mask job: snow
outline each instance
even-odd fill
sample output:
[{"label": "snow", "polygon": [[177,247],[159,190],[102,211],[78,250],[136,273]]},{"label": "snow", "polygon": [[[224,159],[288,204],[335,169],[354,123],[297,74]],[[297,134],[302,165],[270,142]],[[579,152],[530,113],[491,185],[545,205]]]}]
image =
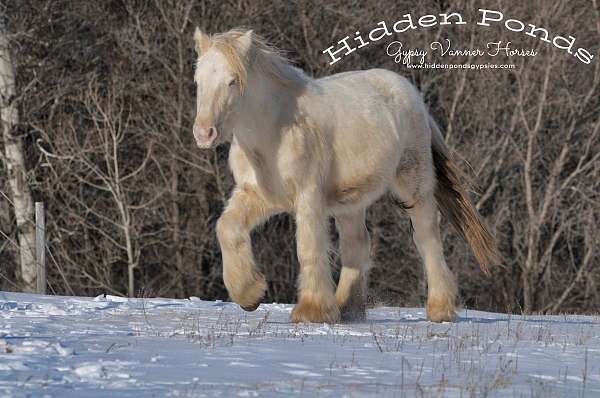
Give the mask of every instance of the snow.
[{"label": "snow", "polygon": [[333,396],[337,397],[374,396],[392,397],[429,396],[600,396],[600,318],[596,316],[520,316],[463,310],[457,323],[434,324],[426,321],[423,309],[384,307],[369,310],[367,322],[335,325],[317,324],[294,325],[288,322],[292,306],[284,304],[263,304],[254,313],[245,313],[235,304],[217,301],[158,299],[128,299],[109,295],[92,298],[47,296],[0,292],[0,396],[110,397],[196,397]]}]

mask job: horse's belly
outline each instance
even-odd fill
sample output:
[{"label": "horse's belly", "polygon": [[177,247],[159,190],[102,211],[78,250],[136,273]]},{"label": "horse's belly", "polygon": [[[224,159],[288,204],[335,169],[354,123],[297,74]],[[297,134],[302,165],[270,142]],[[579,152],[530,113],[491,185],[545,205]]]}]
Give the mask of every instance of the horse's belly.
[{"label": "horse's belly", "polygon": [[355,207],[360,206],[365,207],[377,199],[386,190],[395,174],[395,170],[398,163],[399,150],[397,141],[390,131],[378,131],[354,129],[350,135],[348,130],[336,137],[333,164],[328,193],[328,203],[336,208],[343,207]]},{"label": "horse's belly", "polygon": [[327,202],[327,206],[335,212],[362,208],[366,207],[379,198],[385,191],[388,185],[388,181],[385,176],[373,174],[372,175],[358,176],[351,178],[333,182],[326,193]]}]

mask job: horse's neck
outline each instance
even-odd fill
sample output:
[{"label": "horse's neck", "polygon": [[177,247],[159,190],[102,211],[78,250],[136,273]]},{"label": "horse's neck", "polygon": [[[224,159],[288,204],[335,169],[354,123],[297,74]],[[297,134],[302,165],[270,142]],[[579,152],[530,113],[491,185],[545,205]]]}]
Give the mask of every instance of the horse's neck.
[{"label": "horse's neck", "polygon": [[291,88],[277,82],[256,80],[253,84],[247,88],[245,101],[248,101],[236,114],[236,126],[234,130],[235,144],[244,154],[249,163],[237,163],[239,167],[245,164],[252,168],[258,185],[263,193],[274,201],[284,200],[285,192],[283,181],[278,165],[278,155],[282,152],[280,147],[290,123],[295,118],[296,108],[296,97],[298,93]]},{"label": "horse's neck", "polygon": [[271,80],[267,77],[262,76],[252,81],[246,91],[246,96],[238,111],[234,114],[233,128],[238,144],[245,152],[260,153],[276,151],[275,147],[278,143],[282,133],[284,117],[281,116],[293,111],[291,105],[294,101],[292,89]]}]

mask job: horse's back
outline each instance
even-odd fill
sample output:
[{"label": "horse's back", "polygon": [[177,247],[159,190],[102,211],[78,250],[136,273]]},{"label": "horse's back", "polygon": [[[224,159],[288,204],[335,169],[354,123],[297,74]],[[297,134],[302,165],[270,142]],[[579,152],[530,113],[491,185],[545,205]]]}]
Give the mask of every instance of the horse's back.
[{"label": "horse's back", "polygon": [[336,74],[316,80],[318,87],[314,99],[313,107],[317,113],[324,114],[337,139],[354,140],[362,138],[370,143],[374,141],[384,144],[388,148],[402,151],[405,147],[429,146],[430,136],[427,119],[427,111],[420,94],[410,81],[397,73],[383,69],[372,69],[363,71],[353,71]]},{"label": "horse's back", "polygon": [[[397,166],[406,148],[425,147],[425,143],[419,143],[418,135],[428,135],[419,130],[418,126],[422,127],[424,118],[422,102],[420,95],[408,80],[393,72],[380,69],[340,73],[316,80],[317,88],[312,99],[314,112],[319,113],[328,131],[335,155],[333,159],[333,182],[338,192],[350,192],[354,195],[338,196],[336,202],[369,202],[382,191],[396,174]],[[364,190],[369,193],[363,198],[358,193]]]},{"label": "horse's back", "polygon": [[407,99],[415,99],[415,96],[421,97],[410,81],[404,77],[394,72],[384,69],[369,69],[367,70],[362,70],[343,72],[320,78],[316,80],[325,90],[329,89],[340,90],[348,92],[354,92],[364,90],[366,95],[392,95]]},{"label": "horse's back", "polygon": [[343,120],[338,119],[337,122],[342,124],[361,125],[361,120],[379,130],[386,131],[402,141],[406,138],[402,134],[413,128],[415,124],[422,124],[426,111],[420,94],[410,81],[397,73],[383,69],[371,69],[367,70],[344,72],[315,80],[319,87],[319,95],[325,102],[325,108],[331,107],[337,117],[343,114]]}]

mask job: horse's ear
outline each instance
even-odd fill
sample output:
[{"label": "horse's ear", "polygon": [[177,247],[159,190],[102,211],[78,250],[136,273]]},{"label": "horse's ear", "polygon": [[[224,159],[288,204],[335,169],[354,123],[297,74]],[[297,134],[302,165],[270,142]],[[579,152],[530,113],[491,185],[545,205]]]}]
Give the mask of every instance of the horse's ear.
[{"label": "horse's ear", "polygon": [[247,54],[250,49],[252,45],[253,37],[253,30],[249,30],[237,38],[237,46],[240,51],[244,54]]},{"label": "horse's ear", "polygon": [[201,28],[196,27],[195,29],[194,36],[195,48],[198,55],[199,55],[207,49],[208,45],[209,38],[207,34],[203,33],[200,29]]}]

